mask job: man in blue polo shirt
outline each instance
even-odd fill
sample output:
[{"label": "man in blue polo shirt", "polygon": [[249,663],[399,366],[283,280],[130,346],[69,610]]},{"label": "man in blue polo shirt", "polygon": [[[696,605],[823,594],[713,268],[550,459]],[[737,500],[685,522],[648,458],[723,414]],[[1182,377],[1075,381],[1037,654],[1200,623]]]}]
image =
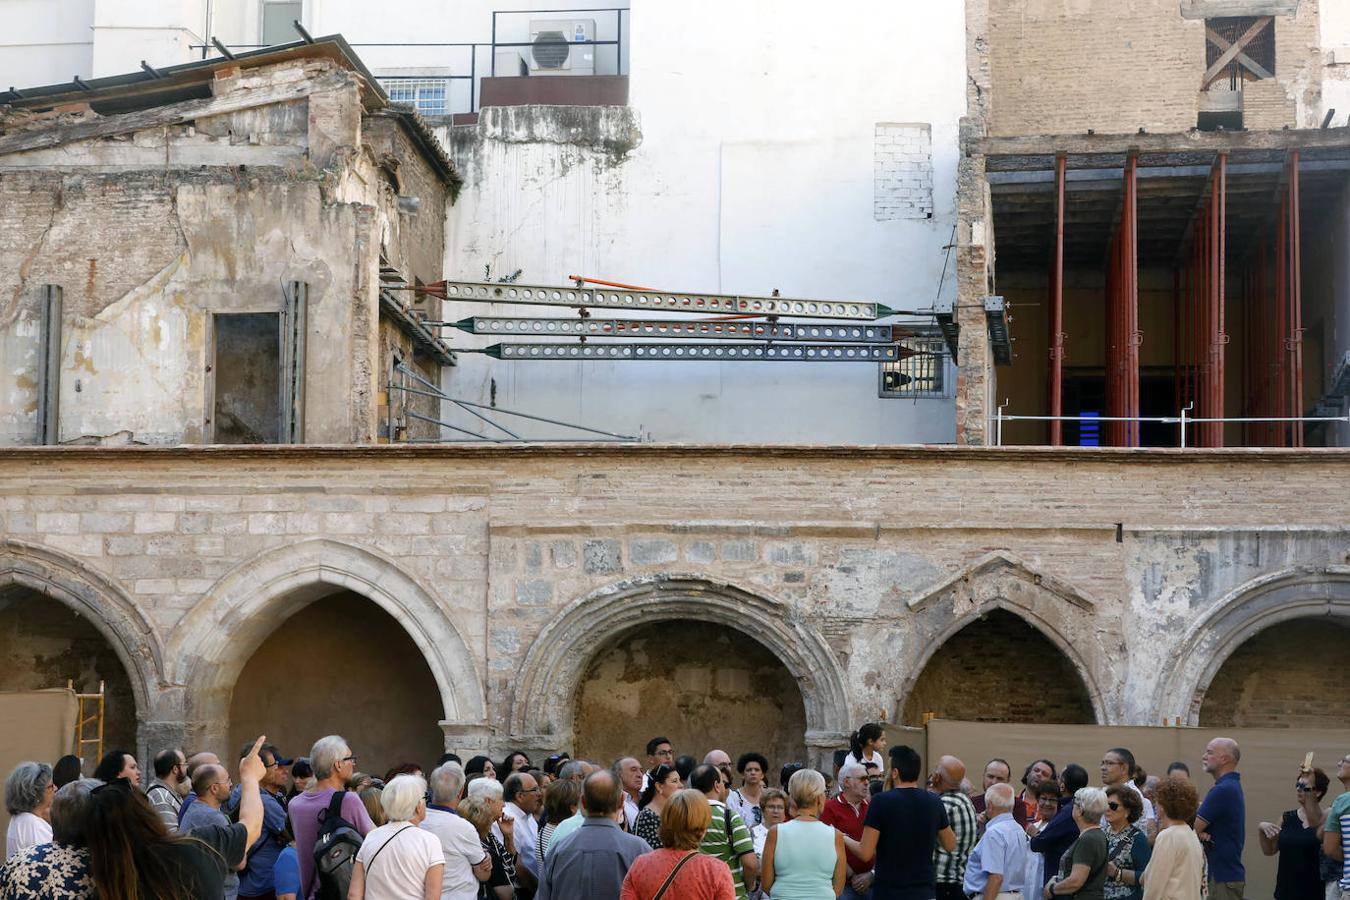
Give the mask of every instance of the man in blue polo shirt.
[{"label": "man in blue polo shirt", "polygon": [[1240,750],[1236,741],[1226,738],[1215,738],[1209,742],[1202,757],[1203,769],[1215,779],[1215,783],[1206,796],[1197,813],[1194,830],[1203,842],[1208,855],[1210,900],[1242,900],[1245,881],[1245,871],[1242,863],[1245,829],[1245,800],[1237,768],[1240,757]]}]

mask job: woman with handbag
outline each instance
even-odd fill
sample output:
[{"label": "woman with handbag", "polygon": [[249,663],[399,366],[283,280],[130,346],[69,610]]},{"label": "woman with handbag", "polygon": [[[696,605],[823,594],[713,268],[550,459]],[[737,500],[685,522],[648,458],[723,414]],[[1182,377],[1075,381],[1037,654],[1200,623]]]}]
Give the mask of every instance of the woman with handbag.
[{"label": "woman with handbag", "polygon": [[380,800],[388,821],[374,829],[366,836],[358,853],[348,896],[349,900],[429,900],[440,897],[444,870],[444,854],[439,839],[430,832],[417,827],[426,815],[426,781],[415,775],[405,774],[394,777],[382,790]]},{"label": "woman with handbag", "polygon": [[660,833],[662,848],[640,856],[629,869],[621,890],[621,900],[735,900],[736,894],[729,867],[721,859],[701,854],[698,848],[711,823],[711,806],[702,792],[686,789],[678,792],[668,800],[661,814]]},{"label": "woman with handbag", "polygon": [[1084,787],[1074,793],[1072,816],[1080,832],[1078,838],[1061,859],[1059,875],[1046,884],[1043,893],[1044,900],[1052,900],[1057,896],[1070,896],[1085,900],[1104,900],[1104,888],[1108,855],[1108,840],[1100,826],[1108,804],[1106,793],[1098,788]]}]

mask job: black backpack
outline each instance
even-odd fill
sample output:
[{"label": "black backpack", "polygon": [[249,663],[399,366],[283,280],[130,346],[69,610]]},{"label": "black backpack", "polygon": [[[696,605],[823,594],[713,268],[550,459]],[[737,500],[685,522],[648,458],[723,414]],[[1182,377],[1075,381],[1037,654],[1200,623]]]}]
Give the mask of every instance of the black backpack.
[{"label": "black backpack", "polygon": [[327,809],[320,812],[318,832],[313,852],[317,885],[316,900],[346,900],[353,873],[356,857],[364,840],[356,828],[341,817],[341,806],[347,792],[339,791],[334,794]]}]

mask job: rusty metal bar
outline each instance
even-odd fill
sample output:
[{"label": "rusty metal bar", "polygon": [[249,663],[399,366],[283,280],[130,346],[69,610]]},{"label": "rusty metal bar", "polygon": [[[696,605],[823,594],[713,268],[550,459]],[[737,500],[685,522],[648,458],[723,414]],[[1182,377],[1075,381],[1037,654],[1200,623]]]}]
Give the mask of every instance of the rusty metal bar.
[{"label": "rusty metal bar", "polygon": [[[1062,385],[1064,350],[1063,311],[1063,283],[1066,156],[1060,153],[1056,160],[1056,232],[1054,258],[1051,280],[1049,400],[1049,415],[1055,417],[1062,416]],[[1049,424],[1050,446],[1060,446],[1063,442],[1062,422],[1056,417]]]}]

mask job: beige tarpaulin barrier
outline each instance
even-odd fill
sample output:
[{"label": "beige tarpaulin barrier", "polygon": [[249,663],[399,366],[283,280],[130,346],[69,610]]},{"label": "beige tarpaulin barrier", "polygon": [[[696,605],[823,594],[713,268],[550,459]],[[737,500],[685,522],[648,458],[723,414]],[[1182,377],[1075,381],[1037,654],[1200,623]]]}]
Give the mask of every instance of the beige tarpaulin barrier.
[{"label": "beige tarpaulin barrier", "polygon": [[[54,765],[61,756],[71,752],[78,716],[78,701],[74,692],[66,688],[26,692],[0,692],[0,778],[6,777],[19,762],[30,760]],[[7,829],[9,816],[0,806],[0,830]]]},{"label": "beige tarpaulin barrier", "polygon": [[1270,898],[1273,894],[1277,858],[1263,856],[1257,836],[1257,824],[1264,820],[1279,823],[1282,813],[1295,807],[1294,783],[1306,752],[1314,751],[1314,765],[1325,770],[1332,782],[1324,806],[1341,790],[1335,776],[1336,762],[1350,750],[1350,729],[1225,729],[1099,726],[1032,725],[964,722],[935,719],[927,724],[925,768],[939,755],[953,754],[966,763],[971,780],[979,786],[984,764],[993,756],[1009,760],[1016,783],[1028,763],[1041,756],[1053,760],[1058,767],[1077,762],[1088,770],[1092,785],[1100,785],[1099,763],[1106,749],[1125,746],[1148,773],[1162,775],[1174,759],[1186,762],[1202,798],[1213,782],[1201,769],[1201,756],[1208,741],[1217,736],[1229,736],[1240,743],[1242,754],[1240,768],[1246,803],[1246,841],[1243,861],[1247,872],[1246,898]]}]

